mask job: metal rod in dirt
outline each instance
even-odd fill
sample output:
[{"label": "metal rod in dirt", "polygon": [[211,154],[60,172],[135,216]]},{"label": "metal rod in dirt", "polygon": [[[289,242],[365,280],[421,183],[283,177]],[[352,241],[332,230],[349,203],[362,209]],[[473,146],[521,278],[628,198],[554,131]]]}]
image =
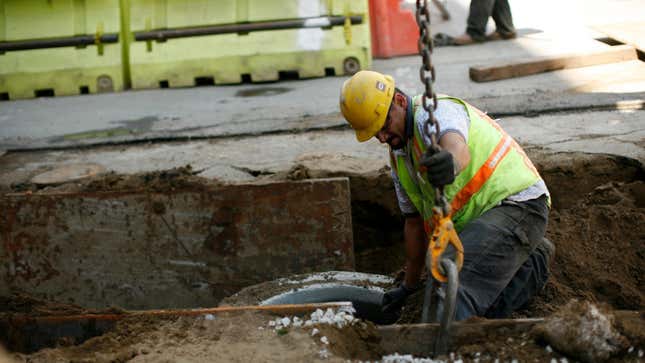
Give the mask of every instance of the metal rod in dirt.
[{"label": "metal rod in dirt", "polygon": [[9,320],[13,324],[40,323],[59,323],[72,321],[95,320],[121,320],[130,317],[139,316],[158,317],[198,316],[209,314],[236,313],[250,311],[262,311],[280,314],[294,314],[312,312],[318,309],[325,309],[329,308],[336,309],[349,307],[353,307],[352,303],[348,301],[342,302],[337,302],[298,304],[265,305],[261,306],[224,306],[211,308],[183,309],[144,310],[136,311],[126,311],[115,313],[90,313],[70,315],[60,315],[30,316],[26,314],[15,314],[4,317],[0,317],[0,324]]},{"label": "metal rod in dirt", "polygon": [[[247,23],[207,26],[173,29],[167,29],[138,32],[133,33],[135,41],[164,41],[168,39],[222,34],[235,33],[246,33],[256,31],[279,30],[305,28],[324,28],[341,25],[345,25],[346,16],[335,16],[333,17],[324,17],[297,19],[280,21]],[[352,26],[363,22],[363,16],[358,15],[349,17]]]},{"label": "metal rod in dirt", "polygon": [[118,34],[104,34],[98,38],[94,35],[84,35],[60,38],[39,39],[29,40],[24,40],[4,42],[0,42],[0,52],[41,49],[67,47],[85,46],[97,44],[97,38],[99,41],[99,43],[117,43],[119,39]]}]

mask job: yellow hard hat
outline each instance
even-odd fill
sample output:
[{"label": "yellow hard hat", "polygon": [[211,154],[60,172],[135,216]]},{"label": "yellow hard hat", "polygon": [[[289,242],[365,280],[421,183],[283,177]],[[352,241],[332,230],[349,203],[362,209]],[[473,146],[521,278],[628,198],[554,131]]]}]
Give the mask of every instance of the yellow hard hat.
[{"label": "yellow hard hat", "polygon": [[357,140],[361,142],[367,141],[372,137],[377,134],[384,124],[393,98],[395,83],[391,76],[372,71],[360,71],[344,82],[341,90],[340,105],[341,111],[343,115],[355,131]]}]

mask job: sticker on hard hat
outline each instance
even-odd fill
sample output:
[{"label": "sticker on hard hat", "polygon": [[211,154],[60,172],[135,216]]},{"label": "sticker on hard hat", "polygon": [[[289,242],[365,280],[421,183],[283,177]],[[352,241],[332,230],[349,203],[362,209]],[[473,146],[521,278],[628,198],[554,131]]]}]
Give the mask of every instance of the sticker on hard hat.
[{"label": "sticker on hard hat", "polygon": [[385,84],[383,82],[379,81],[377,81],[376,84],[376,88],[381,91],[385,91]]}]

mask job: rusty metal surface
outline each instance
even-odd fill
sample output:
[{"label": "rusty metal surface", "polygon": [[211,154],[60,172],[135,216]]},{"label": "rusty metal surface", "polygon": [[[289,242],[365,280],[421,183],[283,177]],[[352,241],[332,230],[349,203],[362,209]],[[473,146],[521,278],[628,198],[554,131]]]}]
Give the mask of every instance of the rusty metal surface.
[{"label": "rusty metal surface", "polygon": [[115,306],[134,309],[208,307],[245,286],[291,274],[315,271],[353,269],[354,265],[349,184],[345,178],[259,184],[235,185],[171,192],[103,192],[37,195],[7,195],[0,198],[0,296],[17,290],[56,301],[73,303],[89,308]]}]

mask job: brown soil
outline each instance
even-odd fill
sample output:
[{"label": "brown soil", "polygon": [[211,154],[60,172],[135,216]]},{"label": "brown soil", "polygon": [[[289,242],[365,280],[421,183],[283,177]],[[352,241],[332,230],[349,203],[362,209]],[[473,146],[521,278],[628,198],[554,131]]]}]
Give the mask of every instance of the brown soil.
[{"label": "brown soil", "polygon": [[[112,331],[78,345],[63,342],[56,348],[47,349],[28,355],[15,353],[7,354],[4,361],[11,362],[169,362],[181,361],[192,362],[275,362],[279,361],[290,362],[345,362],[349,360],[374,361],[386,355],[380,345],[382,338],[374,325],[366,322],[340,328],[324,324],[308,327],[292,327],[278,331],[269,326],[268,322],[278,317],[267,313],[245,312],[236,314],[223,314],[210,317],[186,318],[131,317],[121,320]],[[563,348],[552,340],[545,340],[545,332],[550,331],[549,325],[556,321],[564,328],[570,338],[574,340],[579,333],[583,305],[576,303],[567,306],[530,331],[510,335],[501,330],[491,333],[479,334],[458,347],[451,355],[435,357],[450,362],[458,360],[465,362],[517,361],[522,362],[535,361],[546,362],[566,358],[571,362],[581,361],[586,351],[579,351]],[[639,362],[645,342],[644,316],[616,324],[611,316],[612,312],[610,308],[601,308],[602,313],[609,317],[610,328],[615,335],[617,349],[607,355],[608,362]],[[477,324],[486,320],[475,318],[469,321]],[[312,336],[314,326],[319,332]],[[568,355],[561,353],[558,349],[564,349]],[[325,336],[329,345],[320,339]],[[0,350],[0,363],[3,357]]]},{"label": "brown soil", "polygon": [[[645,248],[645,175],[642,165],[627,159],[601,155],[560,154],[556,155],[531,155],[546,181],[552,194],[553,204],[547,236],[557,245],[556,257],[551,267],[552,274],[546,287],[526,308],[515,313],[515,317],[541,317],[550,315],[573,298],[589,302],[607,303],[610,309],[645,310]],[[267,316],[243,315],[226,319],[202,320],[179,319],[164,322],[124,321],[114,332],[92,339],[81,345],[44,350],[28,356],[16,356],[20,360],[35,362],[56,361],[212,361],[214,356],[220,361],[318,361],[324,344],[304,331],[292,330],[286,335],[277,335],[273,330],[257,328],[266,326]],[[383,170],[376,176],[350,176],[353,200],[357,271],[396,275],[403,263],[400,229],[401,217],[391,202],[382,202],[394,198],[391,188],[383,185],[388,172]],[[193,171],[188,167],[127,177],[111,174],[73,184],[38,190],[29,185],[14,186],[14,191],[96,191],[140,189],[201,188],[212,182],[195,176]],[[485,341],[474,341],[456,351],[465,361],[486,361],[518,359],[522,361],[548,361],[562,356],[549,351],[530,334],[521,336],[489,335]],[[376,359],[373,332],[353,329],[327,331],[326,327],[324,332],[332,343],[329,349],[331,362],[355,358]],[[27,301],[0,301],[0,311],[31,312],[38,314],[68,313],[79,307],[49,306]],[[639,361],[638,349],[644,349],[642,326],[623,325],[616,327],[637,350],[614,357],[614,361]],[[400,323],[414,323],[420,321],[421,293],[410,299]],[[300,167],[293,174],[310,176],[311,170]],[[323,172],[315,177],[328,177]]]},{"label": "brown soil", "polygon": [[[277,361],[300,362],[343,362],[349,359],[374,359],[379,357],[378,338],[374,325],[368,322],[342,328],[326,325],[307,327],[294,327],[278,332],[268,326],[268,322],[276,317],[269,314],[247,312],[209,317],[164,319],[150,318],[125,319],[119,322],[114,330],[99,337],[92,338],[80,345],[45,349],[31,355],[13,354],[12,358],[19,362],[175,362],[179,361],[194,362],[273,362]],[[320,330],[314,337],[311,333],[314,327]],[[321,336],[326,336],[329,344],[323,344]]]},{"label": "brown soil", "polygon": [[125,313],[125,311],[117,307],[113,307],[99,310],[95,309],[87,309],[74,304],[56,302],[38,298],[28,294],[22,293],[16,293],[9,296],[0,296],[0,318],[5,314],[26,314],[32,317],[39,316],[77,315],[84,314],[116,314]]},{"label": "brown soil", "polygon": [[107,192],[139,190],[160,191],[166,191],[179,189],[202,190],[208,187],[221,184],[215,180],[203,178],[196,175],[200,171],[193,171],[191,164],[186,166],[167,170],[127,175],[117,174],[112,172],[83,179],[75,182],[67,183],[60,185],[39,185],[31,183],[24,183],[11,186],[11,192],[47,193],[66,192],[64,193],[98,192],[103,191]]}]

